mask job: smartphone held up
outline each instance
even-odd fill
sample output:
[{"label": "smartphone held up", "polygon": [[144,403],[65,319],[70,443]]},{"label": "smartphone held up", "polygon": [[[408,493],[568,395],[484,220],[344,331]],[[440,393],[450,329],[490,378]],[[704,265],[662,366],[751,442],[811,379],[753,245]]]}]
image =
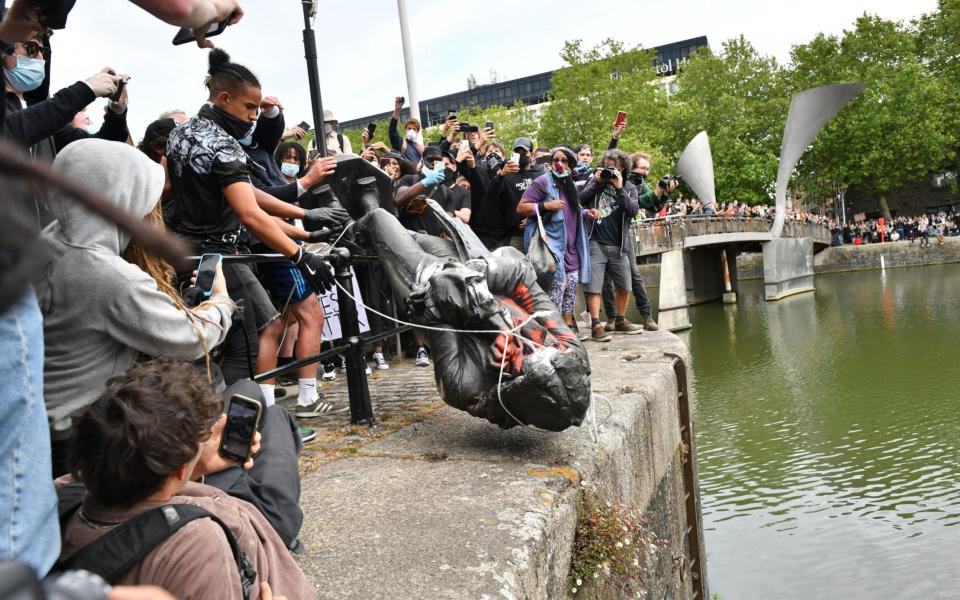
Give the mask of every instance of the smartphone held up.
[{"label": "smartphone held up", "polygon": [[227,419],[218,451],[222,457],[244,464],[250,457],[250,451],[258,428],[263,406],[259,401],[237,394],[231,397],[227,413]]}]

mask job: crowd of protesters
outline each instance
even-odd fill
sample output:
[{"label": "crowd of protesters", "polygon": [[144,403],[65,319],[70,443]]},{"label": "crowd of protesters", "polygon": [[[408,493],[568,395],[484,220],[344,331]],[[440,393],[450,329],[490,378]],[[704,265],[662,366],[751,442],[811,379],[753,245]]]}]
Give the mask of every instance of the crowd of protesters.
[{"label": "crowd of protesters", "polygon": [[916,243],[922,246],[929,246],[932,237],[939,245],[943,245],[945,237],[960,236],[960,217],[955,208],[926,213],[916,216],[897,216],[890,220],[875,218],[848,222],[845,226],[834,222],[830,224],[833,245],[851,244],[855,245],[891,242],[903,242]]}]

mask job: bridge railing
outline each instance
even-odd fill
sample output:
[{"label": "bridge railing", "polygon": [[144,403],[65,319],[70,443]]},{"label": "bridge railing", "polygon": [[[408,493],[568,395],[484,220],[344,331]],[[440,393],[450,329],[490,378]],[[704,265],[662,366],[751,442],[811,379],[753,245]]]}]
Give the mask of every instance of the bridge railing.
[{"label": "bridge railing", "polygon": [[[637,256],[657,254],[684,247],[684,242],[687,237],[731,233],[764,233],[770,230],[772,221],[765,218],[729,217],[710,215],[670,215],[670,216],[638,220],[631,224]],[[812,237],[815,243],[828,245],[831,241],[828,226],[794,221],[785,221],[782,237]]]}]

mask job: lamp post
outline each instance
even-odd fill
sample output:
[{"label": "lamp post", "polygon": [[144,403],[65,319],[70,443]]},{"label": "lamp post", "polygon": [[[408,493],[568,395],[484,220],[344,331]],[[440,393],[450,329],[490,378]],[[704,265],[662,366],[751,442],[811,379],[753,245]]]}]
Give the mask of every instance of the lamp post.
[{"label": "lamp post", "polygon": [[[412,55],[405,0],[397,0],[402,46],[408,90],[410,113],[410,117],[420,120],[420,115],[415,77],[414,66]],[[427,123],[423,123],[422,126],[426,127]]]},{"label": "lamp post", "polygon": [[310,20],[316,13],[316,0],[301,0],[304,18],[303,40],[314,123],[314,146],[318,151],[321,157],[327,156],[327,152],[324,126],[322,101],[319,82],[315,34]]}]

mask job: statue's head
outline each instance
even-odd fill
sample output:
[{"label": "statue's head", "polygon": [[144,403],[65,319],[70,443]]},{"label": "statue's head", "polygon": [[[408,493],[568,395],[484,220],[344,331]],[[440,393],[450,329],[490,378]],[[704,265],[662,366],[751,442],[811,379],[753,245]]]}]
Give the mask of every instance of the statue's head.
[{"label": "statue's head", "polygon": [[572,347],[562,352],[554,348],[542,348],[525,357],[522,376],[504,383],[500,391],[500,399],[510,414],[506,413],[496,400],[496,386],[490,391],[494,401],[489,404],[498,414],[490,420],[506,428],[522,424],[552,431],[561,431],[571,426],[578,426],[582,421],[590,402],[589,366],[583,365],[586,361],[585,352],[578,352]]}]

